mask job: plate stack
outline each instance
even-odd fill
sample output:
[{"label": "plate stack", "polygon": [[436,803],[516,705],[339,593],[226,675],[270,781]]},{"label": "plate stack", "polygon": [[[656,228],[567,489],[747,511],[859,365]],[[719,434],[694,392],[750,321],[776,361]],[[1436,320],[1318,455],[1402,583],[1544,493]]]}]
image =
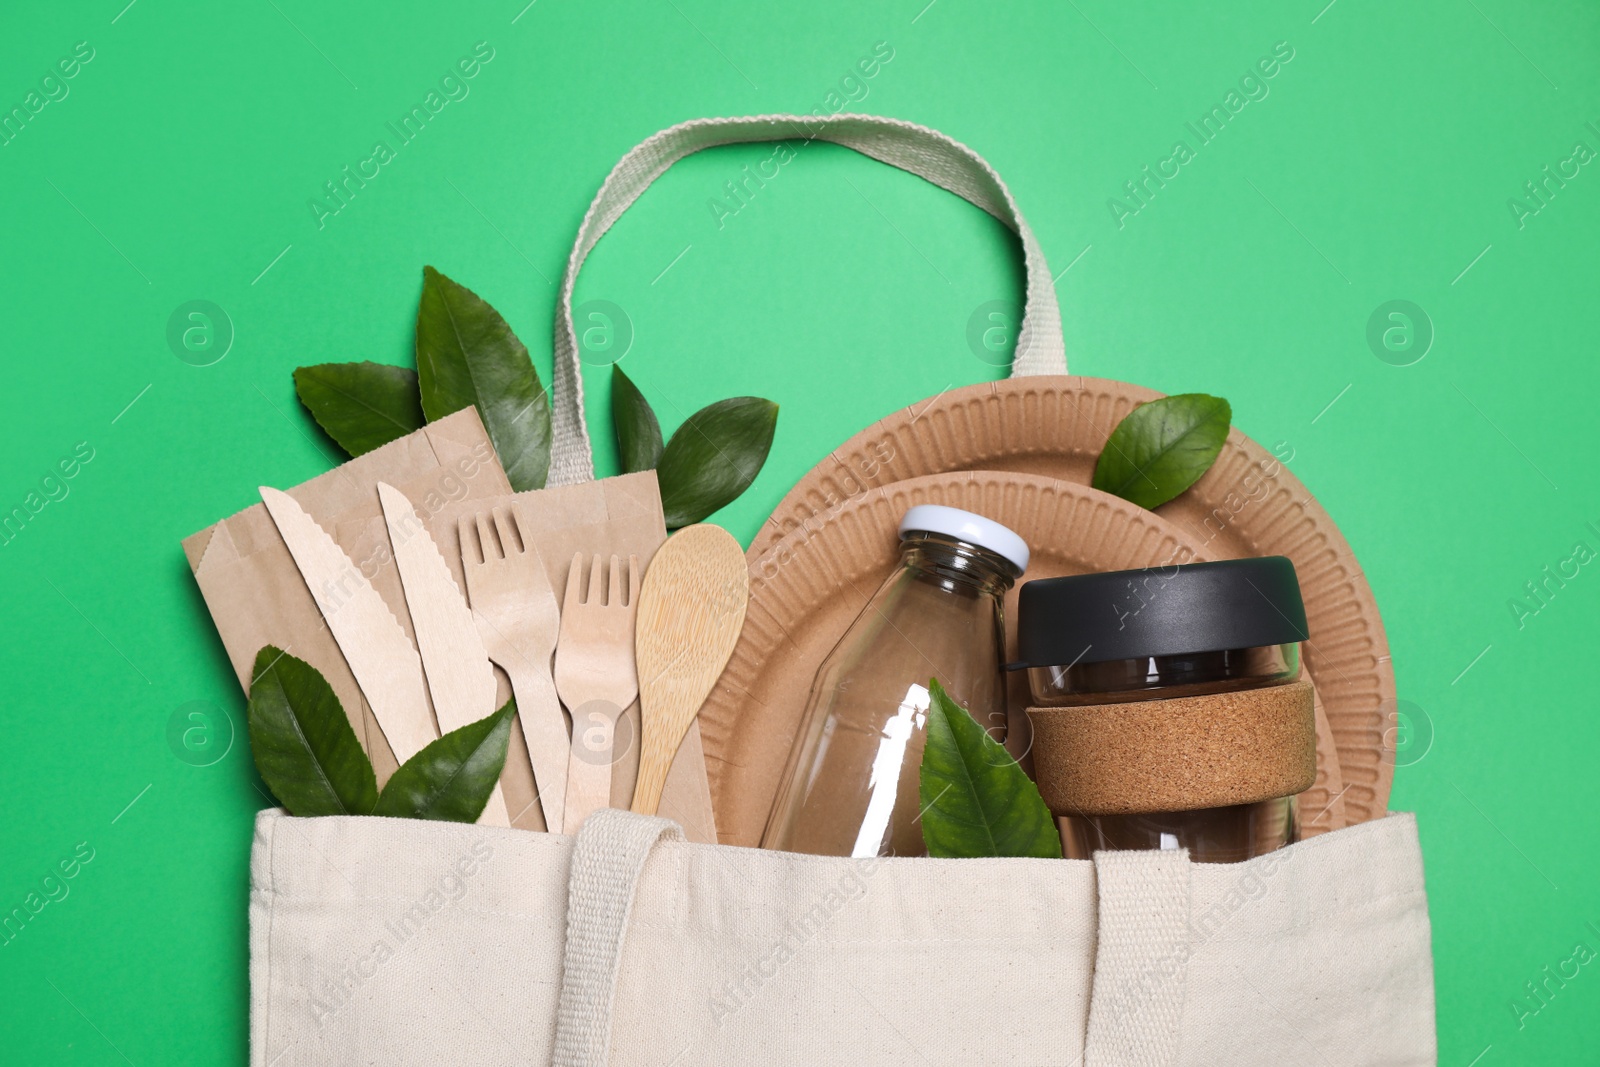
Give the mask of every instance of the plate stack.
[{"label": "plate stack", "polygon": [[[1317,693],[1318,777],[1298,801],[1302,838],[1383,816],[1392,780],[1394,677],[1379,612],[1363,574],[1334,522],[1279,459],[1234,428],[1212,468],[1192,488],[1153,512],[1089,487],[1096,461],[1113,428],[1135,407],[1163,395],[1141,387],[1095,378],[1039,375],[953,390],[893,414],[848,440],[802,479],[780,503],[748,549],[751,583],[747,621],[734,655],[699,716],[721,842],[757,846],[817,668],[898,558],[898,520],[913,504],[941,504],[981,513],[1018,532],[1034,552],[1025,580],[1091,572],[1166,566],[1199,560],[1281,555],[1293,560],[1304,596],[1311,637],[1303,646],[1303,662]],[[1012,679],[1013,725],[1027,702],[1025,680]],[[1008,619],[1014,618],[1015,587],[1007,602]]]}]

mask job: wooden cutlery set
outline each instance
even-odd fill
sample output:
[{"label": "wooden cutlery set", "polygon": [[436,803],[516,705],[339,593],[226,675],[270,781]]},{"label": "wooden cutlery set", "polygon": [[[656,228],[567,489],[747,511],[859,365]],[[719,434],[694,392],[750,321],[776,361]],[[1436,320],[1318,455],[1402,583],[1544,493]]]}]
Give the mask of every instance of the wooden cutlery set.
[{"label": "wooden cutlery set", "polygon": [[[383,745],[401,763],[443,734],[485,718],[514,694],[518,720],[500,784],[478,821],[571,833],[598,807],[616,806],[674,817],[693,840],[717,840],[696,716],[738,641],[749,595],[745,554],[730,533],[702,523],[667,538],[653,473],[513,494],[492,456],[473,441],[484,433],[471,409],[443,422],[431,456],[404,456],[397,441],[289,492],[261,488],[266,517],[254,507],[189,539],[190,561],[237,669],[244,649],[274,643],[320,667],[338,691],[343,667],[359,696],[342,700],[375,765]],[[452,456],[465,444],[478,460],[470,471]],[[356,721],[358,708],[370,712],[376,732]],[[440,483],[466,488],[440,494]]]}]

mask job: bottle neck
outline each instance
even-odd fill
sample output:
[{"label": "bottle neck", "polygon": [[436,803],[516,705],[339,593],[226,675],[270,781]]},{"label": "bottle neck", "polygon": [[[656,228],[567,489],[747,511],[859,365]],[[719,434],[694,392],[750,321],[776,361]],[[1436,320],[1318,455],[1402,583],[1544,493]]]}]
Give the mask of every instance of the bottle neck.
[{"label": "bottle neck", "polygon": [[938,585],[948,591],[1001,597],[1014,583],[1018,575],[1011,561],[987,549],[942,535],[911,530],[901,540],[901,566],[920,580]]}]

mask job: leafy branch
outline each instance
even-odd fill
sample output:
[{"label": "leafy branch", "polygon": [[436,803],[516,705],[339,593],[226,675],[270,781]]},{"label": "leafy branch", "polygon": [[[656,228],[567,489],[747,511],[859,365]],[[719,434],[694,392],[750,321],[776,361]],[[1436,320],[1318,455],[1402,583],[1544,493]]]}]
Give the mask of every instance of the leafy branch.
[{"label": "leafy branch", "polygon": [[663,446],[660,425],[650,405],[619,366],[613,365],[612,417],[624,473],[656,468],[667,527],[674,529],[698,523],[742,494],[765,464],[775,433],[779,405],[760,397],[738,397],[716,402],[692,414]]},{"label": "leafy branch", "polygon": [[268,645],[257,652],[249,698],[248,723],[252,754],[259,773],[278,801],[295,817],[373,815],[474,823],[485,808],[503,769],[515,705],[511,699],[496,713],[444,735],[411,757],[392,775],[380,794],[372,764],[360,745],[336,694],[323,676],[309,664]]},{"label": "leafy branch", "polygon": [[[471,405],[476,407],[514,491],[543,488],[549,471],[552,429],[549,399],[527,350],[503,317],[483,298],[429,266],[425,267],[415,329],[416,370],[366,361],[305,366],[293,371],[298,398],[326,434],[353,458]],[[669,529],[697,523],[734,500],[748,488],[767,460],[775,432],[778,405],[758,397],[738,397],[713,403],[692,414],[665,444],[654,410],[621,368],[613,365],[612,415],[623,473],[656,469]]]}]

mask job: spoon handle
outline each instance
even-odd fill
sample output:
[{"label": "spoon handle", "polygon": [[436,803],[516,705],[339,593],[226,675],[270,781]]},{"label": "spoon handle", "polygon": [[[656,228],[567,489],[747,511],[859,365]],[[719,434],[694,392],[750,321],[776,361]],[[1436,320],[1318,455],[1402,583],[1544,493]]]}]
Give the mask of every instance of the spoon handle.
[{"label": "spoon handle", "polygon": [[644,724],[644,733],[639,771],[632,806],[632,812],[648,815],[657,814],[667,775],[687,727],[687,721],[680,719],[678,723],[662,722],[659,717],[654,721],[647,717]]}]

